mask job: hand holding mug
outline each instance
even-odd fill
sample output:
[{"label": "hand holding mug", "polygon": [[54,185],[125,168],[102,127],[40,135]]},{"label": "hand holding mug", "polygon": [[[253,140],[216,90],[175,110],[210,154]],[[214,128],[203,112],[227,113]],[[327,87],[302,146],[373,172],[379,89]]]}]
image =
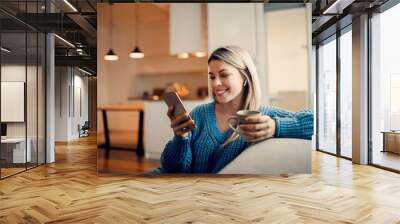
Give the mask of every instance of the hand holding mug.
[{"label": "hand holding mug", "polygon": [[187,137],[188,133],[192,131],[195,127],[194,121],[192,120],[187,112],[180,114],[176,117],[173,116],[174,107],[169,107],[168,110],[167,114],[170,119],[171,123],[171,127],[173,130],[175,135],[179,136],[183,138]]},{"label": "hand holding mug", "polygon": [[[266,115],[262,115],[259,111],[246,110],[242,110],[237,112],[236,116],[229,119],[229,125],[233,130],[237,132],[244,138],[246,142],[257,142],[273,137],[275,133],[276,125],[275,120],[270,117]],[[237,121],[235,127],[233,126],[231,122],[233,120]]]}]

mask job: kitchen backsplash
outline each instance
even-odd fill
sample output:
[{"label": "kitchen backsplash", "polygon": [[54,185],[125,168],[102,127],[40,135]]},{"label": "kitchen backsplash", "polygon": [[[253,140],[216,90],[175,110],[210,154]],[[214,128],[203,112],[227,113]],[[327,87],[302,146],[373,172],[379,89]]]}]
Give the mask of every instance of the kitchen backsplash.
[{"label": "kitchen backsplash", "polygon": [[199,94],[198,91],[207,88],[208,83],[207,76],[206,72],[190,72],[186,73],[171,73],[149,74],[141,75],[137,76],[132,84],[133,89],[131,89],[129,98],[133,99],[142,97],[146,91],[150,97],[154,94],[159,95],[170,83],[175,83],[188,89],[188,98],[197,98]]}]

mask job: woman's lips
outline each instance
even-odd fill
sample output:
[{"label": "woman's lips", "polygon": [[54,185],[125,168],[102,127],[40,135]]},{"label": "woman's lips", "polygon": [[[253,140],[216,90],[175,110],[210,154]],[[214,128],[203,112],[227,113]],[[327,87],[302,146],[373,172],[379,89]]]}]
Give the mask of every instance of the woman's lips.
[{"label": "woman's lips", "polygon": [[216,95],[220,96],[227,92],[228,89],[222,89],[220,90],[216,90],[215,93]]}]

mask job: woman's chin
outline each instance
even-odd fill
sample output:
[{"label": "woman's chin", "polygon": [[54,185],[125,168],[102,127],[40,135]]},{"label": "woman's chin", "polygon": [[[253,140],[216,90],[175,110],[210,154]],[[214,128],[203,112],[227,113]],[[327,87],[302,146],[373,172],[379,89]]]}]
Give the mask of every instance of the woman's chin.
[{"label": "woman's chin", "polygon": [[216,103],[223,104],[231,102],[236,100],[237,99],[241,99],[243,95],[240,94],[235,96],[235,95],[230,94],[228,95],[229,94],[226,94],[222,95],[214,95],[214,99]]},{"label": "woman's chin", "polygon": [[215,98],[218,104],[219,102],[221,104],[229,102],[229,99],[226,97],[220,97],[218,96]]}]

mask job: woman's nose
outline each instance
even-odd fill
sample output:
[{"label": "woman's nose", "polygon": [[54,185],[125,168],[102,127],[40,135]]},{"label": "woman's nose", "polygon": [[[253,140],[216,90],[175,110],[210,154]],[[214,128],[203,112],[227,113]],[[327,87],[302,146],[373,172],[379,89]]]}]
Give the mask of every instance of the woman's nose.
[{"label": "woman's nose", "polygon": [[220,85],[222,84],[221,80],[219,78],[215,78],[214,82],[215,80],[215,85],[219,86]]}]

